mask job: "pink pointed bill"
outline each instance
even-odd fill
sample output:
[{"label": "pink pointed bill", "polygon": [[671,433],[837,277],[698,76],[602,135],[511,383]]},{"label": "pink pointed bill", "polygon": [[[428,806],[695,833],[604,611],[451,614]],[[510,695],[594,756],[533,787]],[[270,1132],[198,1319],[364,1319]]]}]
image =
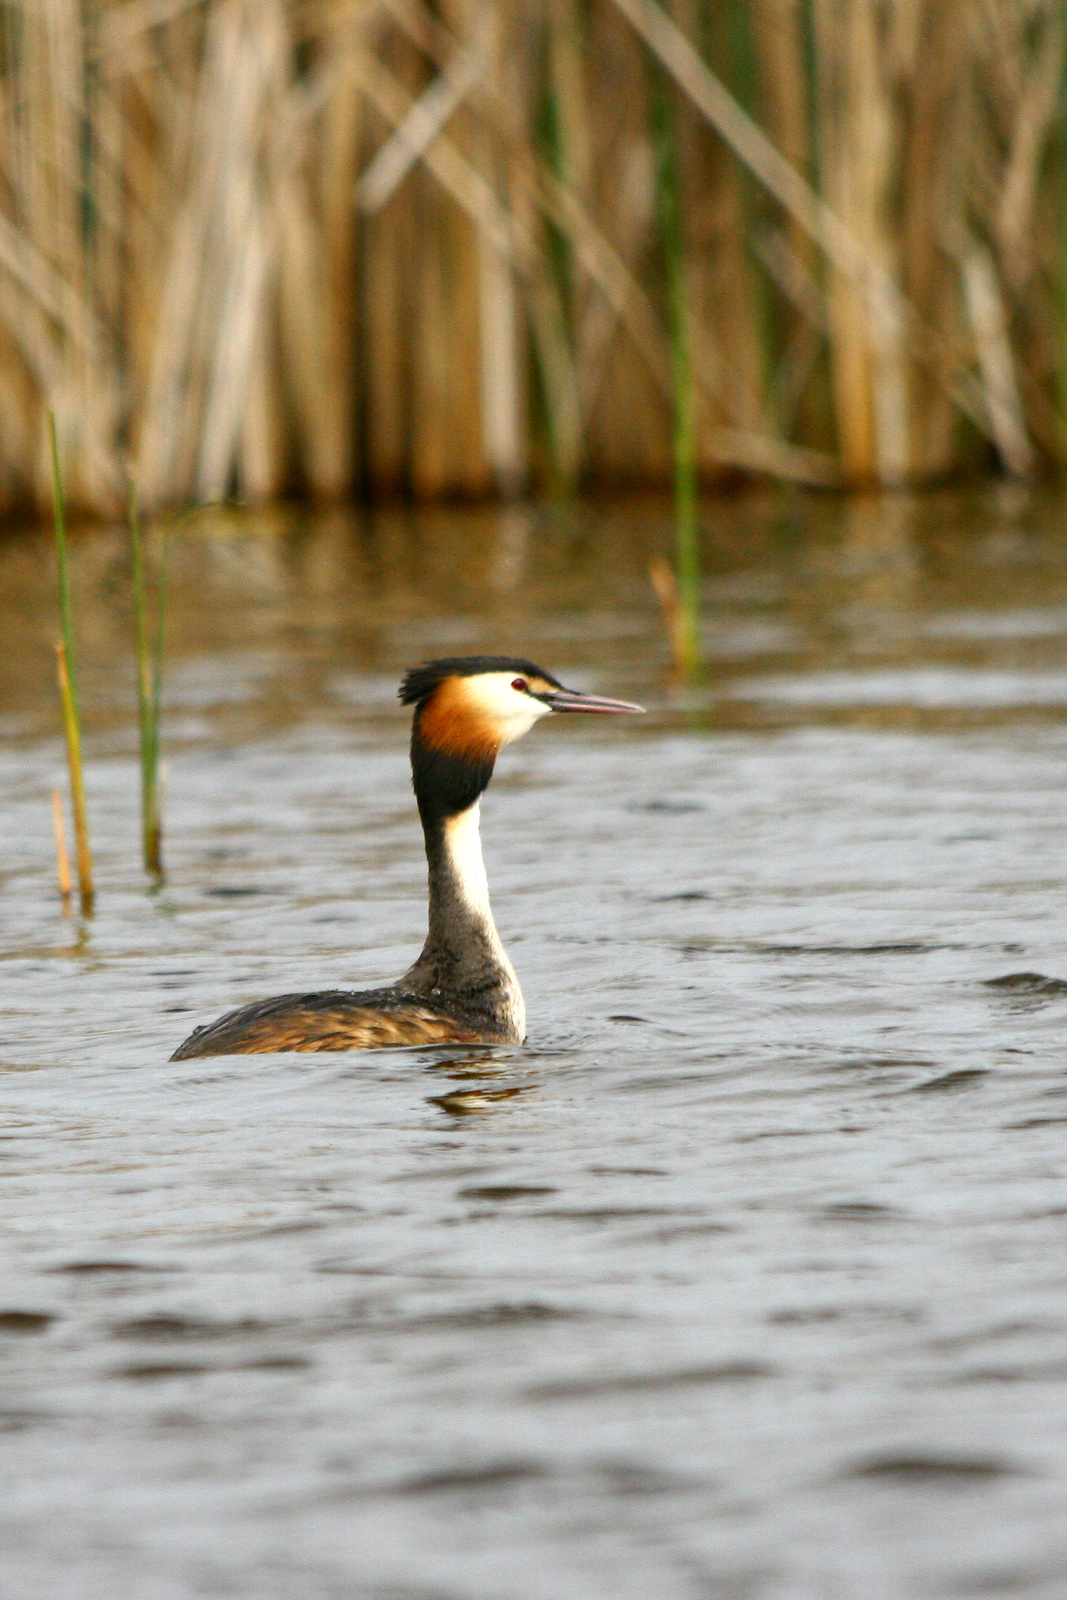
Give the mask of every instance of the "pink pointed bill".
[{"label": "pink pointed bill", "polygon": [[542,692],[538,697],[555,712],[579,712],[613,714],[625,714],[644,713],[645,708],[636,704],[601,696],[563,689]]}]

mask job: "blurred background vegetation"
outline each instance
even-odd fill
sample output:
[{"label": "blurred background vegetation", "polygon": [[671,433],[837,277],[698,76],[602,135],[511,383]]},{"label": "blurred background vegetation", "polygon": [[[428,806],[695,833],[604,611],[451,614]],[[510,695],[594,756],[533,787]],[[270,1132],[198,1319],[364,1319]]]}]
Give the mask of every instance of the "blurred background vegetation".
[{"label": "blurred background vegetation", "polygon": [[46,412],[56,411],[69,499],[87,513],[114,515],[134,478],[144,507],[226,497],[467,496],[600,484],[622,487],[754,472],[807,483],[897,484],[998,464],[1021,476],[1067,461],[1067,16],[1059,0],[470,0],[4,0],[0,33],[0,513],[41,509],[51,504]]}]

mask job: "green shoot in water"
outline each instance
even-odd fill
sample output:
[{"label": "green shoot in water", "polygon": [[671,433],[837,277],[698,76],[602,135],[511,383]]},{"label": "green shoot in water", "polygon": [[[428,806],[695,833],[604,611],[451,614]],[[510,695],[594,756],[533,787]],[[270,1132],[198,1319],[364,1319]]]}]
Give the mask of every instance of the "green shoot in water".
[{"label": "green shoot in water", "polygon": [[130,498],[129,524],[132,568],[137,670],[141,776],[142,846],[145,870],[158,878],[162,878],[162,819],[159,782],[162,667],[165,615],[167,536],[164,532],[157,579],[155,639],[150,643],[144,555],[144,542],[136,493],[133,488]]},{"label": "green shoot in water", "polygon": [[655,157],[657,201],[665,272],[672,373],[673,471],[676,534],[677,616],[672,642],[676,669],[683,678],[693,678],[700,666],[699,631],[699,560],[697,504],[696,391],[692,368],[680,157],[676,113],[670,87],[659,65],[649,62],[649,120]]},{"label": "green shoot in water", "polygon": [[57,644],[57,676],[64,723],[75,837],[81,908],[86,913],[91,912],[94,896],[91,854],[88,836],[81,751],[81,736],[75,672],[72,605],[70,591],[65,514],[54,412],[49,412],[54,516],[62,639]]},{"label": "green shoot in water", "polygon": [[1061,461],[1067,458],[1067,53],[1065,53],[1060,77],[1058,115],[1056,119],[1058,168],[1057,219],[1058,223],[1055,306],[1056,316],[1056,419]]}]

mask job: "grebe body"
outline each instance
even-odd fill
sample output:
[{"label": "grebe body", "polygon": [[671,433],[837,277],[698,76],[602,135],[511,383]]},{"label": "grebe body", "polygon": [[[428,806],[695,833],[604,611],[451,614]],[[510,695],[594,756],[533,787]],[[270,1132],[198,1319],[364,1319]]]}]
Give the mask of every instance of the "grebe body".
[{"label": "grebe body", "polygon": [[522,1043],[526,1033],[525,1005],[519,983],[493,921],[480,842],[480,798],[489,784],[498,752],[548,714],[569,712],[632,713],[642,707],[566,689],[551,675],[527,660],[501,657],[439,659],[408,671],[400,688],[401,703],[414,706],[411,745],[412,781],[425,839],[429,889],[429,926],[420,957],[396,984],[363,991],[330,991],[284,995],[252,1003],[194,1031],[171,1059],[242,1053],[341,1051],[454,1042]]}]

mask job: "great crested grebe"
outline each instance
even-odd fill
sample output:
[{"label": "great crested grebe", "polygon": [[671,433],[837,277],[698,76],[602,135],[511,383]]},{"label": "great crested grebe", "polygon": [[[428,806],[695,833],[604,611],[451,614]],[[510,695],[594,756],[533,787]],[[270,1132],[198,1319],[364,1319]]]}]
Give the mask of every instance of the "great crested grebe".
[{"label": "great crested grebe", "polygon": [[364,991],[330,991],[284,995],[252,1003],[194,1031],[171,1059],[242,1053],[341,1051],[446,1042],[522,1043],[526,1032],[525,1001],[492,918],[479,835],[480,796],[489,784],[500,748],[526,734],[538,719],[553,712],[635,713],[641,706],[565,689],[554,677],[528,660],[499,657],[437,659],[408,671],[399,690],[401,703],[415,706],[411,740],[412,781],[424,833],[429,872],[429,927],[424,947],[416,962],[396,984]]}]

